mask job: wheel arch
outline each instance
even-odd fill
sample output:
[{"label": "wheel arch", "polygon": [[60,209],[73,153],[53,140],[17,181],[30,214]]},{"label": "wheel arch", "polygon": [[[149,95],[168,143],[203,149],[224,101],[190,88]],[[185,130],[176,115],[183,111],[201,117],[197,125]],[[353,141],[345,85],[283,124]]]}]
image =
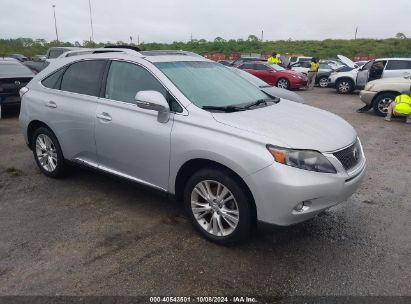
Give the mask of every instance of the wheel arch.
[{"label": "wheel arch", "polygon": [[55,134],[49,126],[45,123],[39,120],[34,120],[30,122],[27,128],[27,136],[28,144],[30,149],[34,149],[33,148],[32,138],[35,131],[37,129],[41,127],[44,127],[50,130],[55,136]]},{"label": "wheel arch", "polygon": [[373,98],[370,105],[373,106],[376,99],[380,96],[384,94],[388,94],[387,93],[396,95],[400,95],[401,93],[397,91],[393,90],[388,90],[384,91],[381,91],[376,94]]},{"label": "wheel arch", "polygon": [[182,201],[184,193],[184,188],[188,180],[195,172],[204,168],[210,168],[219,169],[227,172],[235,178],[241,185],[245,190],[250,201],[254,219],[257,219],[257,213],[256,206],[254,198],[250,189],[240,175],[233,170],[226,166],[218,162],[207,159],[197,158],[186,161],[179,169],[177,173],[175,181],[174,188],[175,197],[177,201]]}]

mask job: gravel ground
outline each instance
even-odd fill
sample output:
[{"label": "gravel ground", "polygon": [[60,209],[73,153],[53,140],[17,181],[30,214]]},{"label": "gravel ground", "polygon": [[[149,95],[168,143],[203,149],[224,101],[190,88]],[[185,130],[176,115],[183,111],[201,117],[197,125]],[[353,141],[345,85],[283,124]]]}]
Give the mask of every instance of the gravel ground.
[{"label": "gravel ground", "polygon": [[130,182],[83,169],[74,169],[66,178],[58,180],[47,178],[39,172],[19,130],[17,113],[10,113],[0,124],[0,295],[220,295],[224,294],[259,295],[411,295],[411,127],[398,120],[389,123],[371,113],[359,114],[354,111],[362,105],[357,95],[345,96],[337,95],[332,89],[316,89],[310,92],[301,92],[308,104],[331,111],[343,117],[356,128],[362,141],[368,161],[367,175],[358,191],[347,201],[304,223],[292,227],[263,229],[247,243],[233,247],[225,247],[214,245],[196,234],[182,212],[179,204],[158,193]]}]

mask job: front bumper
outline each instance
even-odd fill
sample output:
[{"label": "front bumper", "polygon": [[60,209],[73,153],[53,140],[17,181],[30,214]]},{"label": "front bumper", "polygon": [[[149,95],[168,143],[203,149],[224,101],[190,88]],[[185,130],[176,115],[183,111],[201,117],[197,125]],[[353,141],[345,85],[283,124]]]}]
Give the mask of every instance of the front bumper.
[{"label": "front bumper", "polygon": [[300,81],[295,81],[290,83],[290,88],[292,89],[296,89],[303,88],[307,86],[307,80],[302,80]]},{"label": "front bumper", "polygon": [[362,90],[359,95],[361,100],[362,101],[367,105],[372,105],[372,102],[377,93],[377,92],[368,91]]},{"label": "front bumper", "polygon": [[[324,210],[344,201],[354,193],[360,184],[365,173],[366,165],[365,156],[359,165],[350,175],[336,165],[338,173],[333,174],[313,172],[282,165],[275,162],[271,165],[249,176],[244,179],[253,194],[256,203],[258,220],[264,222],[275,225],[286,226],[305,221],[315,216]],[[302,210],[296,212],[295,207],[302,202],[306,202]]]}]

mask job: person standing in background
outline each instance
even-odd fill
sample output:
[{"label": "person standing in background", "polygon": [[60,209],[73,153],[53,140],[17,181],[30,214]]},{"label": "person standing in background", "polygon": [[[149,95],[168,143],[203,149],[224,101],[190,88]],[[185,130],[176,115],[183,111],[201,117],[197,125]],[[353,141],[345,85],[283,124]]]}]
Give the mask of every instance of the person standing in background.
[{"label": "person standing in background", "polygon": [[268,63],[273,64],[279,64],[280,62],[279,58],[277,57],[277,53],[273,52],[271,56],[271,58],[270,56],[267,60]]},{"label": "person standing in background", "polygon": [[307,89],[312,90],[315,84],[316,78],[318,72],[319,66],[319,58],[315,57],[313,57],[310,63],[310,68],[308,72],[308,76]]}]

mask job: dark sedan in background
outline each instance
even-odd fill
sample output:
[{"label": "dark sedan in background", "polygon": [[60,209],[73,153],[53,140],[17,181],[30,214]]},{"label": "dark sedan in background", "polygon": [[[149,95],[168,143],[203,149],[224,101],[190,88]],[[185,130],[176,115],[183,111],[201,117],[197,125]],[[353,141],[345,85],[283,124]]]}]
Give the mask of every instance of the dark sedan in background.
[{"label": "dark sedan in background", "polygon": [[26,86],[28,82],[32,79],[35,74],[27,67],[15,59],[11,58],[0,58],[0,105],[2,109],[3,114],[7,107],[20,105],[21,101],[19,91],[22,87]]}]

